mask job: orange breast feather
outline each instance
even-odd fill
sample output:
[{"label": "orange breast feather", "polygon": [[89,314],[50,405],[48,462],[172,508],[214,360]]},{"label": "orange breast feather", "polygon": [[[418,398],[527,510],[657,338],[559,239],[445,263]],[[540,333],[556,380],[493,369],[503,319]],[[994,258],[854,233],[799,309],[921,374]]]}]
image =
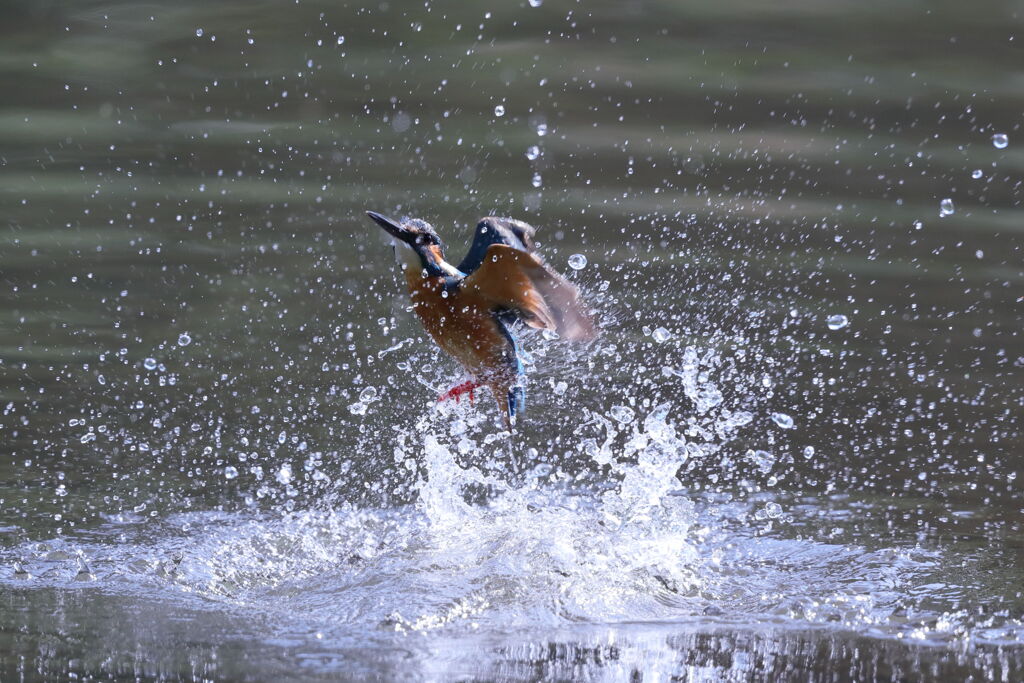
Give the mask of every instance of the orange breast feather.
[{"label": "orange breast feather", "polygon": [[492,305],[474,293],[460,290],[450,291],[447,297],[443,296],[444,277],[423,277],[421,273],[407,270],[406,275],[413,306],[425,329],[440,347],[461,363],[470,374],[482,382],[497,374],[507,374],[510,361],[514,363],[514,350],[498,328],[491,311]]}]

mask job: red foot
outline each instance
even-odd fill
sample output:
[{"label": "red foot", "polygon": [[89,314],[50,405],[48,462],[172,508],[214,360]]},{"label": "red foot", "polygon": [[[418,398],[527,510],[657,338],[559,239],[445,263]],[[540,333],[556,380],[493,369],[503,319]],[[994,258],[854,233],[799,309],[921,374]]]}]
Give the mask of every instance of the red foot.
[{"label": "red foot", "polygon": [[464,394],[468,393],[471,404],[474,399],[474,390],[482,385],[469,380],[450,389],[438,399],[439,402],[454,398],[457,404],[460,400],[460,396]]}]

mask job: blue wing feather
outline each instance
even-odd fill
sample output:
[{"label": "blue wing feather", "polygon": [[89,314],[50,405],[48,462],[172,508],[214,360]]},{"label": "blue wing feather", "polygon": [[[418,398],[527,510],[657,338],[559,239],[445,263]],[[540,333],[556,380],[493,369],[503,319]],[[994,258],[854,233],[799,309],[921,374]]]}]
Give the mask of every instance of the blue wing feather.
[{"label": "blue wing feather", "polygon": [[458,266],[458,270],[467,275],[476,270],[482,263],[487,249],[494,244],[501,244],[530,253],[535,249],[533,238],[536,229],[526,223],[510,218],[488,217],[480,220],[476,227],[471,246],[467,254]]},{"label": "blue wing feather", "polygon": [[[510,218],[500,217],[487,217],[480,220],[476,227],[470,249],[457,268],[467,276],[478,269],[482,263],[488,248],[494,244],[501,244],[530,253],[535,251],[534,235],[536,229],[525,222]],[[500,320],[508,324],[514,324],[519,317],[512,311],[501,311]]]}]

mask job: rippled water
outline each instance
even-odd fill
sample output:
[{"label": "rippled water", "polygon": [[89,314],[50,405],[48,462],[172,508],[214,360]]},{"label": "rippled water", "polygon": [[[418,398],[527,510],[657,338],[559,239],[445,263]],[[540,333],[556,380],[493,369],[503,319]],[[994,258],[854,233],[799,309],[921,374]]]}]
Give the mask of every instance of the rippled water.
[{"label": "rippled water", "polygon": [[[248,670],[283,678],[400,675],[526,679],[542,676],[679,676],[706,679],[840,673],[872,678],[931,661],[935,672],[974,671],[1011,681],[1024,624],[1009,605],[979,614],[974,606],[980,594],[996,595],[1012,587],[979,583],[982,566],[1006,553],[971,544],[961,548],[928,540],[885,542],[859,525],[898,517],[898,507],[843,495],[801,498],[764,494],[741,499],[680,489],[674,473],[688,460],[685,436],[676,430],[665,403],[625,426],[638,462],[611,466],[620,474],[599,487],[543,463],[519,477],[500,476],[474,464],[489,447],[471,436],[486,421],[464,408],[442,407],[411,429],[410,453],[417,453],[416,504],[377,508],[330,502],[294,513],[188,511],[147,523],[143,515],[118,514],[88,533],[17,545],[4,552],[11,571],[2,578],[9,608],[32,605],[35,629],[61,633],[41,654],[6,664],[9,676],[35,672],[179,675],[189,669],[207,678],[234,677]],[[60,657],[69,635],[58,625],[83,621],[99,628],[73,639],[101,657]],[[869,659],[857,656],[852,636],[875,639]],[[31,632],[5,636],[14,645],[39,638]],[[603,422],[607,451],[617,428]],[[133,642],[134,657],[117,651]]]},{"label": "rippled water", "polygon": [[[1020,680],[1024,673],[1024,502],[1019,479],[1024,393],[1021,95],[1018,8],[922,3],[534,2],[487,7],[464,3],[48,2],[14,0],[0,8],[0,576],[0,679],[421,680]],[[430,219],[457,258],[476,216],[505,212],[537,225],[545,257],[578,284],[601,320],[601,338],[580,348],[522,332],[529,380],[528,415],[512,439],[498,435],[490,396],[471,406],[433,402],[461,373],[426,341],[402,294],[388,246],[363,210]]]}]

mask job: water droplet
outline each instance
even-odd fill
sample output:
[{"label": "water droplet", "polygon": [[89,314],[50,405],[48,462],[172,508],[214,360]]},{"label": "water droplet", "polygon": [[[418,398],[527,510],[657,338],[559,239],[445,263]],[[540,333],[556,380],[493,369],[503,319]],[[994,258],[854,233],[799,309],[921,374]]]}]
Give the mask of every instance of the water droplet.
[{"label": "water droplet", "polygon": [[629,407],[620,405],[612,408],[610,412],[612,418],[622,424],[628,424],[634,421],[635,417],[635,412]]},{"label": "water droplet", "polygon": [[365,403],[369,403],[377,399],[377,389],[371,386],[363,389],[359,396],[359,400]]},{"label": "water droplet", "polygon": [[182,347],[187,346],[192,342],[191,336],[187,333],[181,333],[177,340],[177,344]]},{"label": "water droplet", "polygon": [[555,385],[553,389],[553,393],[560,396],[565,394],[568,388],[567,383],[563,381],[558,381]]},{"label": "water droplet", "polygon": [[998,149],[1005,149],[1008,145],[1008,135],[1004,133],[997,133],[992,136],[992,145]]},{"label": "water droplet", "polygon": [[[650,411],[644,420],[644,431],[648,437],[665,445],[676,439],[675,434],[675,429],[668,418],[671,408],[671,404],[667,402],[663,402]],[[681,442],[676,441],[676,445],[681,445]]]},{"label": "water droplet", "polygon": [[532,145],[527,149],[526,156],[530,161],[535,160],[541,156],[540,148],[536,145]]},{"label": "water droplet", "polygon": [[542,176],[538,173],[536,173],[532,176],[531,183],[534,188],[538,188],[542,186]]},{"label": "water droplet", "polygon": [[391,124],[394,131],[401,133],[406,131],[412,126],[412,119],[410,115],[404,112],[397,112],[392,119]]},{"label": "water droplet", "polygon": [[737,411],[730,416],[725,422],[725,426],[730,427],[740,427],[749,424],[753,419],[753,414],[746,411]]},{"label": "water droplet", "polygon": [[538,123],[535,130],[537,135],[542,137],[546,135],[548,131],[548,127],[547,127],[546,123]]},{"label": "water droplet", "polygon": [[654,330],[652,335],[655,341],[659,343],[663,343],[671,338],[672,334],[664,327],[659,327]]},{"label": "water droplet", "polygon": [[505,107],[502,105],[497,105],[494,109],[495,116],[500,117],[504,116],[505,112]]},{"label": "water droplet", "polygon": [[145,359],[144,360],[143,365],[145,369],[150,371],[154,370],[158,367],[158,363],[156,359],[150,357]]},{"label": "water droplet", "polygon": [[74,578],[75,581],[82,582],[90,582],[96,580],[96,576],[93,574],[84,557],[79,556],[77,562],[77,572]]},{"label": "water droplet", "polygon": [[775,461],[775,457],[769,452],[761,450],[748,450],[745,455],[747,460],[756,465],[762,474],[768,474],[774,465]]},{"label": "water droplet", "polygon": [[588,262],[586,256],[578,253],[570,256],[568,260],[568,263],[571,268],[575,270],[580,270],[586,267]]},{"label": "water droplet", "polygon": [[276,480],[283,485],[287,485],[292,479],[293,474],[291,464],[285,462],[279,469],[276,475]]},{"label": "water droplet", "polygon": [[541,6],[543,2],[543,0],[528,0],[530,6],[535,8]]},{"label": "water droplet", "polygon": [[953,214],[955,210],[954,205],[952,199],[948,198],[943,198],[940,203],[940,209],[939,213],[940,217],[945,217]]},{"label": "water droplet", "polygon": [[784,429],[790,429],[794,427],[794,421],[792,417],[784,413],[773,413],[771,416],[772,420],[780,427]]},{"label": "water droplet", "polygon": [[549,463],[540,463],[527,474],[527,479],[536,479],[550,475],[554,468]]},{"label": "water droplet", "polygon": [[237,468],[231,466],[227,466],[224,470],[224,477],[229,480],[235,479],[239,475]]},{"label": "water droplet", "polygon": [[813,457],[815,453],[815,450],[813,446],[807,446],[803,449],[802,453],[805,459],[809,459]]},{"label": "water droplet", "polygon": [[976,169],[971,174],[972,178],[976,179],[980,179],[982,177],[983,173],[981,169]]},{"label": "water droplet", "polygon": [[769,518],[777,518],[782,515],[783,509],[778,503],[772,502],[767,502],[764,508],[766,513]]},{"label": "water droplet", "polygon": [[348,408],[350,412],[354,415],[362,415],[366,414],[368,406],[366,403],[360,402],[356,402],[349,405]]},{"label": "water droplet", "polygon": [[337,41],[337,45],[343,45],[345,41],[345,37],[343,36],[338,36]]},{"label": "water droplet", "polygon": [[198,37],[202,37],[204,34],[204,29],[202,28],[197,28],[195,31],[195,35]]},{"label": "water droplet", "polygon": [[827,322],[828,329],[835,331],[845,327],[850,323],[846,315],[841,314],[837,314],[828,317]]}]

